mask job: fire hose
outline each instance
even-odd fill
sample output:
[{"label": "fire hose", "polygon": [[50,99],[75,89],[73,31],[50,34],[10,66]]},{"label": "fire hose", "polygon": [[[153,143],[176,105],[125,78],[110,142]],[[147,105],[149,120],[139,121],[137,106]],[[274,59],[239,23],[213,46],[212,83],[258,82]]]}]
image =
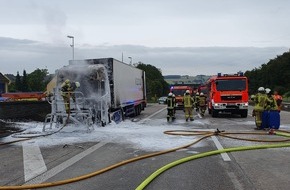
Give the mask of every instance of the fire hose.
[{"label": "fire hose", "polygon": [[[91,173],[73,178],[59,181],[39,184],[35,184],[18,186],[0,186],[0,190],[3,189],[30,189],[50,187],[62,185],[75,182],[93,177],[106,172],[113,169],[124,165],[130,163],[144,159],[172,152],[189,147],[201,141],[202,140],[212,136],[219,136],[231,138],[234,138],[232,135],[242,134],[263,135],[269,135],[265,132],[239,132],[229,132],[219,131],[218,128],[216,132],[210,131],[186,131],[180,130],[170,131],[166,131],[163,133],[170,135],[183,135],[190,136],[203,135],[202,137],[189,144],[175,148],[167,150],[149,154],[144,155],[126,160],[125,160],[102,169]],[[290,143],[286,143],[282,144],[274,144],[251,146],[237,147],[218,150],[206,152],[180,159],[164,166],[156,171],[141,183],[136,189],[139,190],[143,189],[159,175],[169,169],[177,165],[193,160],[222,153],[229,152],[251,150],[258,149],[275,148],[290,147]],[[286,131],[277,131],[275,134],[287,139],[273,140],[254,139],[250,139],[235,137],[236,139],[247,140],[261,142],[285,142],[290,141],[290,132]]]}]

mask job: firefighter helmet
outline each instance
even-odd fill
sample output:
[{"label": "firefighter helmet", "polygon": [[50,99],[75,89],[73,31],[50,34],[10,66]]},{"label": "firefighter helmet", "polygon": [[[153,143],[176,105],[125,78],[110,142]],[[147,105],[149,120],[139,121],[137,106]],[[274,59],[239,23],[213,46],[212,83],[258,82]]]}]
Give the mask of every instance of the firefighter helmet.
[{"label": "firefighter helmet", "polygon": [[76,87],[79,88],[80,87],[80,83],[79,82],[75,82]]},{"label": "firefighter helmet", "polygon": [[205,94],[202,92],[201,91],[200,96],[203,96]]},{"label": "firefighter helmet", "polygon": [[169,97],[173,96],[173,93],[170,92],[168,95]]},{"label": "firefighter helmet", "polygon": [[264,87],[259,87],[258,90],[260,92],[264,92],[265,91]]},{"label": "firefighter helmet", "polygon": [[269,94],[271,91],[271,89],[267,88],[265,90],[266,94]]},{"label": "firefighter helmet", "polygon": [[198,97],[200,95],[198,91],[196,94]]},{"label": "firefighter helmet", "polygon": [[186,90],[186,94],[189,94],[191,92],[188,90]]}]

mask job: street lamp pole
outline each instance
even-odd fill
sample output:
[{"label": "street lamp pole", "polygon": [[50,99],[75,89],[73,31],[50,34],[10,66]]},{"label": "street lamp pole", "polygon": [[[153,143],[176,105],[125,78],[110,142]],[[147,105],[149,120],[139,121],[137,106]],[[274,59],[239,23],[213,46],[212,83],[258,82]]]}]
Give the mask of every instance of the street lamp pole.
[{"label": "street lamp pole", "polygon": [[68,35],[67,37],[72,39],[72,44],[70,45],[72,48],[72,60],[74,60],[74,36],[72,36]]},{"label": "street lamp pole", "polygon": [[132,57],[128,57],[130,60],[130,65],[132,65]]}]

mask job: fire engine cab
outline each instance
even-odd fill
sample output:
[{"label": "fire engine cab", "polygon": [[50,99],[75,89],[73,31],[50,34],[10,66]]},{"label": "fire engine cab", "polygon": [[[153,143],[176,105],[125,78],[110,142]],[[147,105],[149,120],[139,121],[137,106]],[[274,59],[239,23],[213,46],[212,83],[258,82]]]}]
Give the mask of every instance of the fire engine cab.
[{"label": "fire engine cab", "polygon": [[208,110],[209,114],[212,114],[212,117],[217,117],[220,112],[228,112],[234,114],[240,114],[242,118],[246,118],[248,114],[248,81],[247,77],[243,75],[244,74],[240,72],[236,74],[224,74],[218,73],[217,75],[213,76],[208,80],[206,84],[208,89]]},{"label": "fire engine cab", "polygon": [[183,86],[171,86],[170,91],[172,93],[175,95],[176,107],[178,109],[183,109],[184,107],[183,101],[183,97],[187,89],[188,90],[189,90],[191,96],[193,92],[193,88],[189,86],[185,86],[187,85]]}]

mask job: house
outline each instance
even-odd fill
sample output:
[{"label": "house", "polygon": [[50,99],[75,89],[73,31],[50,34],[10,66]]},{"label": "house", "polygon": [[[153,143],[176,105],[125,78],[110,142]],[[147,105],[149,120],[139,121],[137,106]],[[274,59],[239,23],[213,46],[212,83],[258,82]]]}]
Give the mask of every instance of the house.
[{"label": "house", "polygon": [[11,81],[4,75],[0,72],[0,94],[5,93],[9,92],[8,91],[8,85],[9,85]]}]

